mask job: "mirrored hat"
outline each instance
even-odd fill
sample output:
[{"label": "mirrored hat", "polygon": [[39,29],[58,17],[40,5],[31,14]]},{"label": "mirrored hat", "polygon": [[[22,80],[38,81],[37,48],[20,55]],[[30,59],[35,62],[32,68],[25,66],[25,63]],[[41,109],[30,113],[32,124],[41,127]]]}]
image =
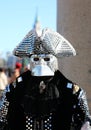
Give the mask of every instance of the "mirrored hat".
[{"label": "mirrored hat", "polygon": [[[76,55],[76,51],[69,41],[64,38],[64,37],[57,32],[52,30],[53,29],[46,28],[41,31],[37,30],[39,31],[38,32],[34,29],[30,31],[18,45],[14,50],[13,53],[15,56],[22,57],[29,57],[33,54],[51,54],[57,57],[58,58],[63,57],[74,56]],[[39,32],[39,36],[38,34]],[[41,35],[40,33],[41,32]]]}]

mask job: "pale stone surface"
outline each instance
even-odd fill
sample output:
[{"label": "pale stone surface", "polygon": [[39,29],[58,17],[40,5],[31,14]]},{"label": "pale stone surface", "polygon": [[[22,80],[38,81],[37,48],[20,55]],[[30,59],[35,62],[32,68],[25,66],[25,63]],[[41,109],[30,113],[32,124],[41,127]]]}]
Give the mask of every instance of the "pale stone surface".
[{"label": "pale stone surface", "polygon": [[77,51],[77,55],[76,57],[66,58],[59,60],[59,67],[63,74],[67,75],[68,78],[74,81],[84,88],[85,89],[87,93],[87,97],[89,102],[90,109],[91,111],[91,0],[57,0],[57,31],[61,34],[69,41],[70,41],[76,50]]}]

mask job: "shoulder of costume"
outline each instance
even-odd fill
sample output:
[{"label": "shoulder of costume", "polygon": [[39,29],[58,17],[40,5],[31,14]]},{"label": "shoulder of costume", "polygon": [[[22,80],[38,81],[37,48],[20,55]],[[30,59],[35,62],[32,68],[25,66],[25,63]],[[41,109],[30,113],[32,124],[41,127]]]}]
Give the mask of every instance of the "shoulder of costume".
[{"label": "shoulder of costume", "polygon": [[72,82],[68,82],[67,84],[67,88],[70,89],[72,89],[72,93],[75,94],[76,94],[82,90],[83,89],[78,86],[80,85],[76,85],[78,84]]},{"label": "shoulder of costume", "polygon": [[71,83],[73,82],[66,77],[58,70],[56,71],[55,72],[54,79],[56,79],[56,80],[58,79],[62,82],[68,83],[67,82]]},{"label": "shoulder of costume", "polygon": [[31,72],[32,71],[28,70],[27,71],[23,73],[18,77],[22,76],[20,77],[25,77],[29,76],[30,78],[31,74]]},{"label": "shoulder of costume", "polygon": [[16,82],[19,82],[17,83],[25,81],[30,78],[31,78],[31,71],[29,70],[23,73],[18,77],[16,78]]},{"label": "shoulder of costume", "polygon": [[27,82],[28,79],[31,78],[31,71],[29,70],[23,73],[19,76],[16,78],[16,80],[9,84],[8,88],[10,92],[11,91],[15,89],[13,88],[17,88],[15,87],[22,83]]},{"label": "shoulder of costume", "polygon": [[80,87],[78,87],[80,86],[74,83],[73,88],[73,94],[77,94],[79,92],[84,90]]},{"label": "shoulder of costume", "polygon": [[83,89],[78,86],[80,85],[78,85],[72,81],[70,80],[66,77],[58,70],[55,72],[54,78],[55,77],[54,79],[56,80],[59,79],[61,84],[66,84],[66,88],[72,90],[73,92],[73,94],[75,94]]}]

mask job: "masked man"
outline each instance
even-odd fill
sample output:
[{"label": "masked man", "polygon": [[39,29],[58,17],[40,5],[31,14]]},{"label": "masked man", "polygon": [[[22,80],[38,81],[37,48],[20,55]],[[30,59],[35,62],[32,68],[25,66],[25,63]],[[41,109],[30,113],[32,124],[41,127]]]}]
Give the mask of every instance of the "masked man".
[{"label": "masked man", "polygon": [[30,59],[30,70],[27,71],[20,75],[16,80],[16,81],[10,84],[8,90],[4,99],[4,105],[1,106],[1,123],[3,130],[88,130],[90,129],[91,119],[89,112],[88,104],[84,90],[81,88],[76,84],[70,80],[65,77],[58,69],[58,65],[57,58],[63,57],[66,56],[73,56],[77,55],[75,50],[72,46],[66,39],[56,32],[49,29],[43,29],[40,36],[35,30],[30,31],[23,40],[17,47],[14,51],[14,55],[21,57],[29,57]]}]

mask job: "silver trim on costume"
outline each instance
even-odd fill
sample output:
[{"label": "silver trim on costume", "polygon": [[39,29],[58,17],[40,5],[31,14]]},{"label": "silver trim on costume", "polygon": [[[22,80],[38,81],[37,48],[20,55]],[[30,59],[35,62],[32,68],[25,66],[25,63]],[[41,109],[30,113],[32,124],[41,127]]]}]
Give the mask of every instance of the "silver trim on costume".
[{"label": "silver trim on costume", "polygon": [[50,29],[46,28],[47,29],[43,29],[41,35],[42,36],[38,36],[36,30],[31,30],[19,44],[14,50],[13,52],[14,54],[15,55],[19,57],[28,57],[32,55],[33,54],[51,54],[57,57],[71,56],[75,56],[76,55],[76,51],[75,50],[69,41],[66,40],[63,36],[56,32]]},{"label": "silver trim on costume", "polygon": [[52,113],[50,113],[49,116],[42,118],[44,117],[40,117],[38,120],[36,117],[34,117],[26,115],[26,130],[52,130]]},{"label": "silver trim on costume", "polygon": [[[0,122],[7,122],[6,116],[8,111],[9,102],[7,101],[6,94],[7,90],[5,89],[3,94],[0,106]],[[7,86],[7,88],[8,88],[8,87]]]}]

